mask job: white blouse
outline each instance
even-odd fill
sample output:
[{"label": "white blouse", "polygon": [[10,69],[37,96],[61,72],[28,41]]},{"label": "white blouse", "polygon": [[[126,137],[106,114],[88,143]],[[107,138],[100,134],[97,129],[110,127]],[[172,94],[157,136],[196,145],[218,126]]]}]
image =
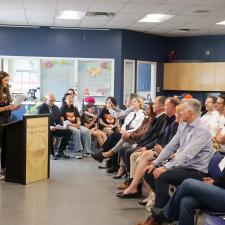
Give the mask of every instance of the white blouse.
[{"label": "white blouse", "polygon": [[[121,128],[122,131],[126,131],[129,132],[129,133],[134,131],[137,130],[142,123],[144,119],[144,113],[142,109],[138,110],[140,111],[134,112],[136,111],[131,112],[127,115],[123,124]],[[129,130],[127,130],[127,127],[130,123]]]}]

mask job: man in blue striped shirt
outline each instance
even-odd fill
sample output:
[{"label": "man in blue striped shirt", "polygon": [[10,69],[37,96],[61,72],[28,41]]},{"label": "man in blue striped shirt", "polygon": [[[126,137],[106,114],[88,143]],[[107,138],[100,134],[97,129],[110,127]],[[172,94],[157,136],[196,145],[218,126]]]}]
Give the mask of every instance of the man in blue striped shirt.
[{"label": "man in blue striped shirt", "polygon": [[[156,196],[155,207],[159,208],[163,208],[169,199],[168,190],[169,192],[169,184],[178,185],[184,180],[188,178],[192,178],[201,180],[208,173],[208,165],[213,155],[213,151],[211,139],[211,135],[209,130],[199,117],[201,112],[201,103],[195,99],[183,100],[183,107],[181,113],[181,117],[183,122],[179,125],[177,133],[156,159],[153,162],[149,170],[145,175],[145,179],[147,182],[155,191]],[[163,162],[168,159],[170,155],[176,153],[175,158],[162,165]]]}]

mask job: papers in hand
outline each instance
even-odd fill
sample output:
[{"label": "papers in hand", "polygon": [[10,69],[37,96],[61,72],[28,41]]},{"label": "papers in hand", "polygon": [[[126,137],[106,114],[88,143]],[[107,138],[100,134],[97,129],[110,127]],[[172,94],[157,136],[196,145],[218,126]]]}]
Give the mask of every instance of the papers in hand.
[{"label": "papers in hand", "polygon": [[17,101],[14,101],[13,105],[16,106],[20,106],[23,101],[24,101],[26,97],[24,95],[20,95],[16,100]]},{"label": "papers in hand", "polygon": [[59,124],[55,126],[56,129],[61,130],[65,130],[67,128]]},{"label": "papers in hand", "polygon": [[64,127],[67,127],[69,125],[73,125],[73,123],[68,120],[65,120],[63,123]]}]

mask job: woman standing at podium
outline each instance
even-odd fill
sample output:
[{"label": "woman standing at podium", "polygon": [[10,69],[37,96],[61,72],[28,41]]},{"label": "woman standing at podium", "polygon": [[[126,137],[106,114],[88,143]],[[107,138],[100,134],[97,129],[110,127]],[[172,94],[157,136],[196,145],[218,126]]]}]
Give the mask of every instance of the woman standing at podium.
[{"label": "woman standing at podium", "polygon": [[10,95],[9,86],[9,74],[3,71],[0,71],[0,139],[1,157],[1,166],[0,179],[4,179],[5,175],[5,171],[6,151],[4,144],[4,127],[1,126],[9,122],[10,121],[11,111],[17,109],[18,107],[11,105],[12,100]]}]

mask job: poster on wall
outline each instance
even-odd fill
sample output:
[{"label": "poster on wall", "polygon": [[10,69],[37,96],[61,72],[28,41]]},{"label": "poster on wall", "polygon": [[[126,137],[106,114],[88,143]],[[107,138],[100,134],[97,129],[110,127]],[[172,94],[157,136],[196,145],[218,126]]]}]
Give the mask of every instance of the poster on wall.
[{"label": "poster on wall", "polygon": [[114,94],[114,59],[78,59],[76,76],[75,79],[79,97],[83,98],[86,96],[93,96],[98,101],[104,102],[105,100],[108,96],[113,96]]}]

